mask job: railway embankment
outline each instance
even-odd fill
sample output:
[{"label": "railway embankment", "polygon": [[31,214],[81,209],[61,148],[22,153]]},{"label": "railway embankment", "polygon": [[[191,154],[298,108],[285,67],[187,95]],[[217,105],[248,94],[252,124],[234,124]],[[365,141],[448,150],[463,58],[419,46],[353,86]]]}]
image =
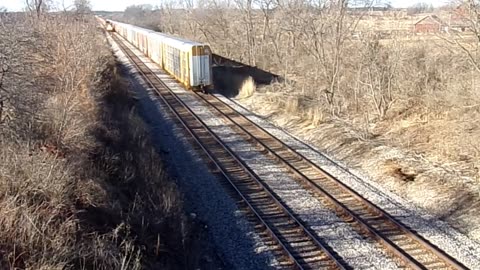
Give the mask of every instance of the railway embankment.
[{"label": "railway embankment", "polygon": [[186,215],[183,198],[174,180],[165,168],[169,166],[152,145],[150,130],[139,115],[137,102],[115,61],[100,29],[93,17],[79,19],[71,16],[39,17],[23,14],[7,15],[0,18],[0,166],[0,269],[49,269],[56,268],[93,269],[192,269],[198,266],[214,268],[219,265],[212,248],[208,248],[204,226],[191,215]]},{"label": "railway embankment", "polygon": [[[477,130],[476,126],[469,119],[477,113],[473,111],[457,116],[460,118],[430,120],[400,119],[393,120],[397,125],[385,122],[370,125],[367,131],[355,124],[349,123],[339,118],[327,120],[321,118],[321,110],[313,99],[283,91],[284,86],[272,85],[262,89],[256,89],[249,97],[237,99],[238,102],[256,114],[298,138],[310,144],[367,182],[372,182],[384,190],[401,197],[407,202],[430,214],[434,218],[445,221],[469,237],[479,242],[480,222],[478,218],[480,197],[478,195],[478,179],[473,172],[478,171],[474,156],[466,157],[462,160],[452,156],[453,151],[462,156],[461,144],[465,147],[473,147],[472,141]],[[470,132],[459,138],[465,127],[471,125]]]},{"label": "railway embankment", "polygon": [[[472,120],[478,117],[478,105],[459,105],[451,106],[439,103],[437,109],[443,106],[444,111],[441,115],[431,112],[412,101],[411,107],[402,111],[400,103],[408,101],[397,101],[398,111],[381,120],[370,120],[368,114],[365,119],[355,118],[332,117],[327,110],[319,105],[321,99],[305,94],[300,83],[291,81],[284,82],[274,74],[233,60],[221,59],[214,71],[217,92],[227,97],[236,97],[236,101],[268,121],[312,145],[361,178],[375,183],[378,187],[401,197],[407,202],[430,214],[434,218],[445,221],[475,241],[480,241],[480,220],[478,216],[480,209],[480,201],[478,179],[478,125]],[[452,100],[459,99],[452,96]]]},{"label": "railway embankment", "polygon": [[445,222],[436,218],[430,213],[421,208],[395,193],[385,188],[379,183],[365,175],[359,172],[358,168],[349,168],[342,162],[335,160],[331,153],[327,155],[312,143],[305,143],[305,141],[300,135],[296,136],[294,129],[290,130],[291,127],[286,127],[269,123],[270,118],[254,113],[241,104],[238,100],[224,98],[220,94],[217,97],[256,124],[260,126],[283,142],[296,152],[302,155],[334,177],[377,206],[418,234],[437,246],[441,246],[444,251],[467,264],[472,269],[476,269],[479,260],[478,256],[480,249],[480,245],[469,237],[450,226]]}]

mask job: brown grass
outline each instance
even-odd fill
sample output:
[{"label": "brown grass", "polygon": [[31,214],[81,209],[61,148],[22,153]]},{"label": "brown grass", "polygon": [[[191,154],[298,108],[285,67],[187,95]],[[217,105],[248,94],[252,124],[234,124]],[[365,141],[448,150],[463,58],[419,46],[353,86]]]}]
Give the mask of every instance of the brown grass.
[{"label": "brown grass", "polygon": [[239,90],[239,92],[237,96],[237,98],[241,99],[243,98],[247,98],[253,95],[256,89],[256,85],[252,77],[250,76],[246,79],[244,80]]},{"label": "brown grass", "polygon": [[0,29],[0,36],[8,38],[0,40],[0,55],[6,55],[2,60],[9,68],[0,91],[0,98],[5,100],[2,112],[9,112],[9,117],[0,123],[0,269],[151,269],[175,269],[196,266],[198,255],[190,247],[195,236],[190,236],[191,223],[183,214],[182,199],[173,181],[165,171],[162,160],[155,151],[147,128],[136,112],[135,103],[115,67],[114,60],[102,34],[93,18],[85,17],[79,21],[71,16],[41,17],[26,16],[3,19]]}]

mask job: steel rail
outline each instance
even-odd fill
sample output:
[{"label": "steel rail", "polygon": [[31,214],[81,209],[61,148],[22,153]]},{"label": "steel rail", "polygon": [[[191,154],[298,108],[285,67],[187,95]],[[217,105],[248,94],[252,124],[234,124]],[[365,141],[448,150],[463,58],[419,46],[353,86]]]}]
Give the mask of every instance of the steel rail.
[{"label": "steel rail", "polygon": [[[207,96],[196,93],[202,100],[217,111],[231,122],[251,139],[282,163],[302,181],[302,184],[306,185],[315,192],[328,200],[332,204],[334,209],[347,215],[365,230],[377,241],[413,269],[430,269],[421,262],[402,248],[388,237],[385,232],[390,232],[393,230],[398,230],[402,232],[404,236],[414,240],[426,250],[450,267],[454,269],[467,269],[464,265],[457,261],[452,257],[432,244],[422,237],[408,229],[402,224],[383,210],[373,204],[368,200],[321,168],[303,155],[292,148],[263,128],[246,117],[231,106],[215,96]],[[263,141],[268,139],[272,140],[300,160],[315,170],[323,177],[341,188],[350,196],[356,199],[358,203],[366,206],[370,212],[369,221],[375,221],[377,225],[379,220],[389,224],[390,228],[384,232],[384,230],[372,226],[369,222],[353,211],[338,199],[327,191],[320,184],[304,174],[301,169],[289,162],[283,155],[274,150]],[[235,117],[239,117],[258,131],[266,135],[267,139],[260,139],[258,135],[254,135],[252,131],[248,131],[244,126],[233,119],[226,111],[219,108],[218,103],[232,113]],[[426,255],[421,253],[415,257]],[[430,265],[434,265],[437,262],[431,262]],[[208,99],[215,99],[216,103],[212,101]]]},{"label": "steel rail", "polygon": [[[247,205],[264,227],[275,242],[280,246],[293,264],[300,269],[304,269],[308,268],[308,262],[303,263],[298,261],[297,256],[290,251],[293,247],[282,241],[283,236],[278,236],[274,229],[257,210],[258,206],[254,206],[251,201],[240,189],[232,178],[227,169],[212,151],[202,141],[201,137],[198,135],[199,131],[195,131],[185,120],[185,116],[182,117],[181,112],[171,104],[165,96],[165,92],[161,92],[161,87],[165,91],[179,103],[200,126],[201,128],[209,134],[211,139],[224,149],[225,151],[247,175],[270,199],[288,218],[294,222],[294,223],[309,239],[328,259],[329,268],[342,269],[346,269],[331,252],[311,234],[308,230],[276,197],[260,180],[258,176],[247,166],[238,157],[228,146],[223,143],[220,139],[166,84],[162,81],[124,44],[122,40],[114,34],[113,37],[127,56],[150,86],[155,90],[164,103],[174,115],[208,157],[215,165],[219,170],[223,176],[230,184],[236,192]],[[295,251],[299,254],[302,252]],[[306,268],[303,264],[307,264]]]}]

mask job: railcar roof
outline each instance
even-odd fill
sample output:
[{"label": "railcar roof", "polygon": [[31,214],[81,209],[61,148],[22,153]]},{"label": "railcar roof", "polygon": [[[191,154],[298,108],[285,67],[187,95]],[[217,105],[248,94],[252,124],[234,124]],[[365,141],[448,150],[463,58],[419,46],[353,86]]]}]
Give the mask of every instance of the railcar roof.
[{"label": "railcar roof", "polygon": [[167,35],[157,32],[153,32],[155,33],[149,33],[149,36],[155,39],[161,40],[164,44],[167,44],[174,47],[187,49],[196,46],[204,45],[205,44],[190,41],[181,39]]},{"label": "railcar roof", "polygon": [[139,32],[148,33],[154,33],[155,31],[143,28],[129,24],[113,21],[111,21],[111,23],[120,25],[125,28],[131,29]]},{"label": "railcar roof", "polygon": [[159,32],[128,24],[114,21],[110,21],[114,24],[117,24],[122,26],[126,28],[132,29],[136,31],[144,33],[152,37],[160,39],[164,42],[172,46],[184,48],[189,48],[193,46],[200,46],[205,45],[205,44],[192,41],[180,38],[163,33]]}]

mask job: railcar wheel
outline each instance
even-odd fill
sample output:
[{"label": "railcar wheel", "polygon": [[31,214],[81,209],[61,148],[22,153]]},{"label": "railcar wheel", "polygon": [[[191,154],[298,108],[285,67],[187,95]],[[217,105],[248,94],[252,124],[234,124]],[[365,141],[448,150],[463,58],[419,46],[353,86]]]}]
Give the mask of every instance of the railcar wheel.
[{"label": "railcar wheel", "polygon": [[202,93],[206,94],[206,95],[210,94],[208,92],[208,88],[202,85],[200,88],[201,88]]}]

